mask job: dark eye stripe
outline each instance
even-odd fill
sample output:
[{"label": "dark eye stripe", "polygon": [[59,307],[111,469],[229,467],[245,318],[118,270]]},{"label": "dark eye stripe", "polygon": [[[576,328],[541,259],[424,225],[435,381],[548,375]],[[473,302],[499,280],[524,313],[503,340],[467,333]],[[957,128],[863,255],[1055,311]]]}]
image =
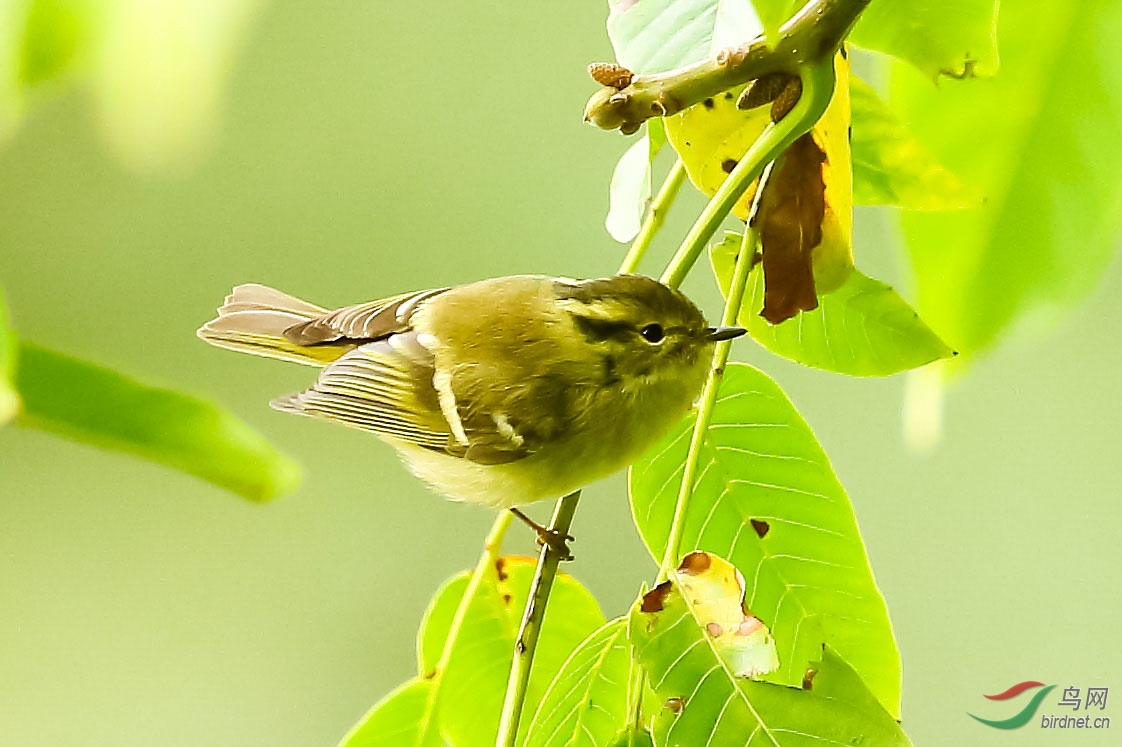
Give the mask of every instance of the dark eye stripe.
[{"label": "dark eye stripe", "polygon": [[577,327],[589,342],[597,343],[628,334],[633,329],[629,323],[585,317],[578,315],[572,315]]}]

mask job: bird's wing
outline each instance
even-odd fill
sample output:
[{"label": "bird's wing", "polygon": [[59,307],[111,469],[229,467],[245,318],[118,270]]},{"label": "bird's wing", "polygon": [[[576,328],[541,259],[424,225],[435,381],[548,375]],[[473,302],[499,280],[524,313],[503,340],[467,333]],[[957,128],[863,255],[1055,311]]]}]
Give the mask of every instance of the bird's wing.
[{"label": "bird's wing", "polygon": [[415,292],[341,308],[323,314],[313,319],[293,325],[285,330],[284,335],[292,343],[307,346],[331,343],[343,340],[379,340],[394,334],[408,332],[411,328],[410,318],[420,304],[448,290],[448,287]]},{"label": "bird's wing", "polygon": [[483,464],[509,463],[530,455],[524,440],[494,419],[472,418],[467,429],[457,413],[456,401],[449,402],[436,374],[434,354],[420,342],[416,332],[408,331],[359,346],[325,368],[312,389],[275,400],[271,406],[280,410],[324,419]]}]

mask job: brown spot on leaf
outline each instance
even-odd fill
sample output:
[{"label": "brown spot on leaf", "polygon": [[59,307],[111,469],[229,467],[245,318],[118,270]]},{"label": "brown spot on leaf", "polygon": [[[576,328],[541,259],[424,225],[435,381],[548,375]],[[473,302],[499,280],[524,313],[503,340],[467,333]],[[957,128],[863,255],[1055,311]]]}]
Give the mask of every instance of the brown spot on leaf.
[{"label": "brown spot on leaf", "polygon": [[588,72],[593,79],[601,85],[619,89],[625,88],[631,84],[633,77],[633,73],[623,66],[613,63],[593,63],[588,66]]},{"label": "brown spot on leaf", "polygon": [[746,637],[759,630],[764,628],[763,623],[756,617],[747,614],[745,619],[741,622],[737,628],[737,635]]},{"label": "brown spot on leaf", "polygon": [[711,98],[707,98],[702,102],[704,107],[708,109],[713,109],[715,105],[713,98],[709,97]]},{"label": "brown spot on leaf", "polygon": [[708,554],[702,551],[695,551],[686,555],[683,559],[678,569],[680,572],[691,574],[698,574],[707,570],[711,564],[711,560]]},{"label": "brown spot on leaf", "polygon": [[435,667],[434,669],[429,670],[423,674],[423,679],[429,680],[433,679],[436,675],[438,671]]},{"label": "brown spot on leaf", "polygon": [[716,622],[709,622],[706,626],[707,633],[713,638],[718,638],[723,632],[722,626]]},{"label": "brown spot on leaf", "polygon": [[508,593],[502,594],[502,600],[505,606],[509,606],[512,602],[512,595]]},{"label": "brown spot on leaf", "polygon": [[817,673],[816,669],[812,667],[807,669],[802,680],[802,689],[808,691],[812,690],[812,683],[814,678]]},{"label": "brown spot on leaf", "polygon": [[727,174],[732,172],[735,168],[739,161],[729,158],[722,161],[721,167],[723,171]]},{"label": "brown spot on leaf", "polygon": [[680,697],[671,697],[666,700],[665,707],[676,714],[680,713],[684,708],[687,699]]},{"label": "brown spot on leaf", "polygon": [[767,534],[770,528],[768,522],[755,519],[750,519],[750,523],[760,539],[764,538]]},{"label": "brown spot on leaf", "polygon": [[660,611],[664,609],[665,598],[671,589],[671,581],[665,581],[654,588],[643,596],[640,610],[644,613],[651,613]]},{"label": "brown spot on leaf", "polygon": [[506,559],[502,557],[498,557],[495,561],[495,565],[497,577],[500,582],[507,579],[508,575],[505,571]]},{"label": "brown spot on leaf", "polygon": [[823,177],[824,153],[815,142],[811,134],[807,133],[794,142],[773,170],[763,189],[756,223],[761,239],[765,285],[765,298],[761,315],[773,325],[797,315],[800,311],[815,309],[818,304],[812,268],[812,251],[822,242],[822,223],[825,213],[825,187]]}]

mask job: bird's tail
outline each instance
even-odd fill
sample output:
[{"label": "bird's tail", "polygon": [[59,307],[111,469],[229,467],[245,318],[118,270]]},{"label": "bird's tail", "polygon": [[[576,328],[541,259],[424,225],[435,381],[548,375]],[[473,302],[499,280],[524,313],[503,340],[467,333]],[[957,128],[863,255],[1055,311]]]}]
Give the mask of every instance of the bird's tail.
[{"label": "bird's tail", "polygon": [[257,355],[322,367],[335,360],[353,346],[324,345],[320,346],[302,346],[290,341],[284,333],[287,328],[326,315],[327,310],[266,286],[257,284],[245,284],[235,287],[218,311],[218,316],[200,328],[196,333],[200,338],[215,346]]}]

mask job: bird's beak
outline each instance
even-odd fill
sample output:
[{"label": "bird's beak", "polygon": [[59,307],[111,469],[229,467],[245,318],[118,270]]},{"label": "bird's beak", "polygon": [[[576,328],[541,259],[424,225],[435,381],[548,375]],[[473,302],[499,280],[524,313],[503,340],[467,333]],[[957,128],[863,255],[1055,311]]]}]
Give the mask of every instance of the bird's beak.
[{"label": "bird's beak", "polygon": [[715,342],[733,339],[747,333],[745,328],[734,326],[724,326],[722,327],[708,328],[706,335],[707,341]]}]

